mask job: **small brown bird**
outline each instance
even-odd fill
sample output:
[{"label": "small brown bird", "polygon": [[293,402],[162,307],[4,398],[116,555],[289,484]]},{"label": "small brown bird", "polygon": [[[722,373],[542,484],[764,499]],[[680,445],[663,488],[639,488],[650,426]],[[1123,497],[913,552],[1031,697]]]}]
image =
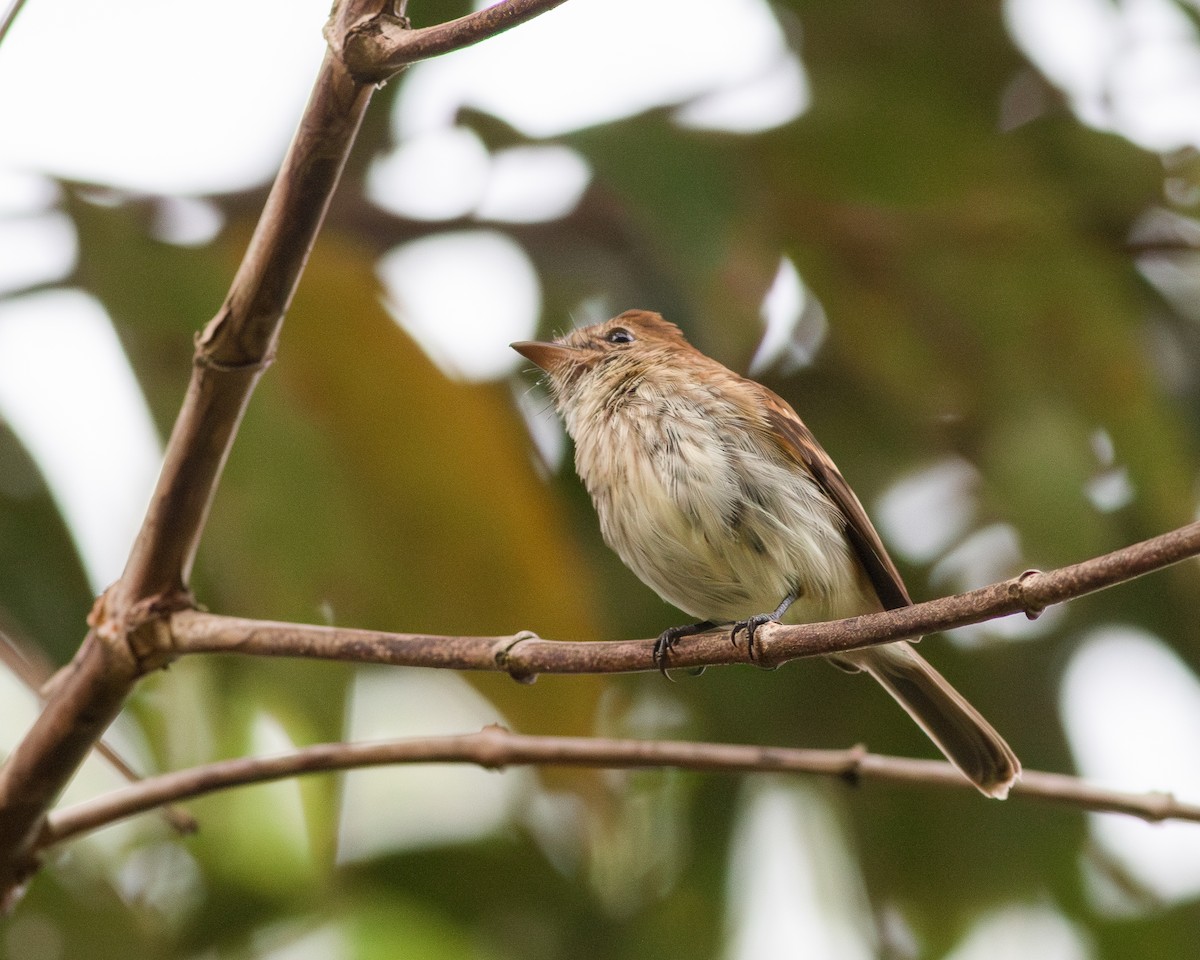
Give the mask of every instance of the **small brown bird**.
[{"label": "small brown bird", "polygon": [[[664,631],[655,647],[655,661],[662,666],[677,639],[732,622],[732,641],[744,630],[752,654],[755,629],[768,621],[812,622],[852,616],[911,604],[907,589],[863,507],[830,458],[791,407],[771,390],[736,374],[689,345],[678,328],[653,312],[630,310],[609,321],[571,332],[553,342],[515,342],[512,347],[547,373],[553,399],[575,444],[576,469],[596,505],[604,540],[657,595],[701,621]],[[842,653],[828,658],[844,670],[869,672],[896,699],[963,774],[988,796],[1004,798],[1021,771],[1017,757],[997,732],[910,644],[904,641]]]}]

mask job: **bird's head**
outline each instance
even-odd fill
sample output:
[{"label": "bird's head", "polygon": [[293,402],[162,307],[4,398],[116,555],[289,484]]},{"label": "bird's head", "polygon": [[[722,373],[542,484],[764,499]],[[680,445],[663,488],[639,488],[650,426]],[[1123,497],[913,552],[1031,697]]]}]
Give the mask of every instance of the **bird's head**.
[{"label": "bird's head", "polygon": [[629,310],[607,321],[574,330],[550,342],[528,341],[512,343],[512,348],[546,372],[552,393],[560,407],[573,405],[581,392],[599,388],[602,392],[615,391],[656,369],[671,369],[682,353],[693,353],[678,327],[664,319],[660,314],[642,310]]}]

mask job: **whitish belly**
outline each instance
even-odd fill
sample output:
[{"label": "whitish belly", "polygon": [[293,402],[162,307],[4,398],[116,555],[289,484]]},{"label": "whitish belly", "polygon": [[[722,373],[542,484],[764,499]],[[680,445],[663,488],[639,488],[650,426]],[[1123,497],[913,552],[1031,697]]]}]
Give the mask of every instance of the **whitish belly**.
[{"label": "whitish belly", "polygon": [[627,468],[605,476],[587,475],[585,462],[578,465],[599,512],[603,537],[629,567],[661,597],[697,619],[727,622],[773,610],[789,592],[800,593],[786,619],[799,623],[855,615],[878,607],[844,536],[841,515],[812,478],[788,461],[764,458],[758,450],[746,449],[746,440],[702,429],[676,436],[668,452],[660,456],[645,448],[617,460]]}]

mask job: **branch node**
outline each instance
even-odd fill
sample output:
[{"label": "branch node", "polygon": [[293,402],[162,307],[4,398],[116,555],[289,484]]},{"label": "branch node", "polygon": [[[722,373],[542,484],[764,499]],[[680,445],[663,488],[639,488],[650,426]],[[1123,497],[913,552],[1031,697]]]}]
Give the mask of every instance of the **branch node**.
[{"label": "branch node", "polygon": [[220,373],[245,373],[260,374],[269,368],[275,360],[275,354],[273,349],[267,352],[262,358],[246,362],[232,363],[226,363],[218,360],[206,350],[201,348],[196,351],[193,362],[196,367],[208,369]]},{"label": "branch node", "polygon": [[843,768],[838,772],[837,776],[850,786],[856,788],[860,786],[862,781],[862,770],[864,761],[868,754],[865,744],[860,743],[854,745],[845,752],[845,762]]},{"label": "branch node", "polygon": [[1035,569],[1029,569],[1020,574],[1015,580],[1011,582],[1009,592],[1022,606],[1026,617],[1030,620],[1035,620],[1039,618],[1046,608],[1044,604],[1033,599],[1032,588],[1038,578],[1042,576],[1042,571]]},{"label": "branch node", "polygon": [[380,85],[411,64],[472,45],[497,34],[561,4],[565,0],[503,0],[452,21],[414,30],[406,17],[389,12],[379,12],[350,23],[335,15],[326,28],[325,35],[331,50],[356,83]]},{"label": "branch node", "polygon": [[1173,792],[1161,791],[1150,791],[1145,796],[1145,809],[1142,818],[1149,822],[1158,823],[1174,817],[1178,806],[1177,798]]},{"label": "branch node", "polygon": [[[177,657],[169,615],[180,610],[194,608],[194,598],[186,588],[179,587],[141,600],[123,609],[119,609],[119,581],[98,597],[89,613],[87,621],[99,640],[114,649],[123,649],[135,662],[138,676],[164,667]],[[51,686],[60,675],[56,674],[46,686]]]},{"label": "branch node", "polygon": [[478,748],[475,752],[477,761],[481,767],[491,770],[502,770],[507,766],[510,759],[510,753],[507,742],[512,733],[505,727],[499,724],[487,724],[476,737]]},{"label": "branch node", "polygon": [[413,29],[409,18],[385,13],[357,23],[347,31],[340,48],[340,56],[348,72],[357,82],[382,85],[403,66],[389,67],[384,64],[389,46],[398,42],[398,37]]},{"label": "branch node", "polygon": [[762,624],[755,630],[753,645],[747,644],[747,662],[766,671],[774,671],[787,662],[788,657],[772,656],[773,636],[783,625],[773,620]]},{"label": "branch node", "polygon": [[501,638],[493,647],[493,658],[498,668],[507,672],[513,680],[523,684],[531,684],[537,680],[537,673],[519,664],[513,654],[518,645],[526,641],[542,639],[535,633],[528,630],[522,630],[511,637]]},{"label": "branch node", "polygon": [[140,672],[144,674],[167,667],[176,657],[169,619],[161,616],[156,616],[141,623],[131,631],[128,638],[130,648],[138,664]]}]

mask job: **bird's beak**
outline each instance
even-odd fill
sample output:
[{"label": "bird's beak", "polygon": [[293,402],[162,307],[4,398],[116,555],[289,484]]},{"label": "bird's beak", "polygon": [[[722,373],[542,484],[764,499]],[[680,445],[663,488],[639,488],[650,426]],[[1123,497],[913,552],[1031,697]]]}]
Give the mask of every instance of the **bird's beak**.
[{"label": "bird's beak", "polygon": [[509,344],[513,349],[545,371],[552,374],[564,365],[575,352],[573,348],[550,342],[530,341],[522,341]]}]

